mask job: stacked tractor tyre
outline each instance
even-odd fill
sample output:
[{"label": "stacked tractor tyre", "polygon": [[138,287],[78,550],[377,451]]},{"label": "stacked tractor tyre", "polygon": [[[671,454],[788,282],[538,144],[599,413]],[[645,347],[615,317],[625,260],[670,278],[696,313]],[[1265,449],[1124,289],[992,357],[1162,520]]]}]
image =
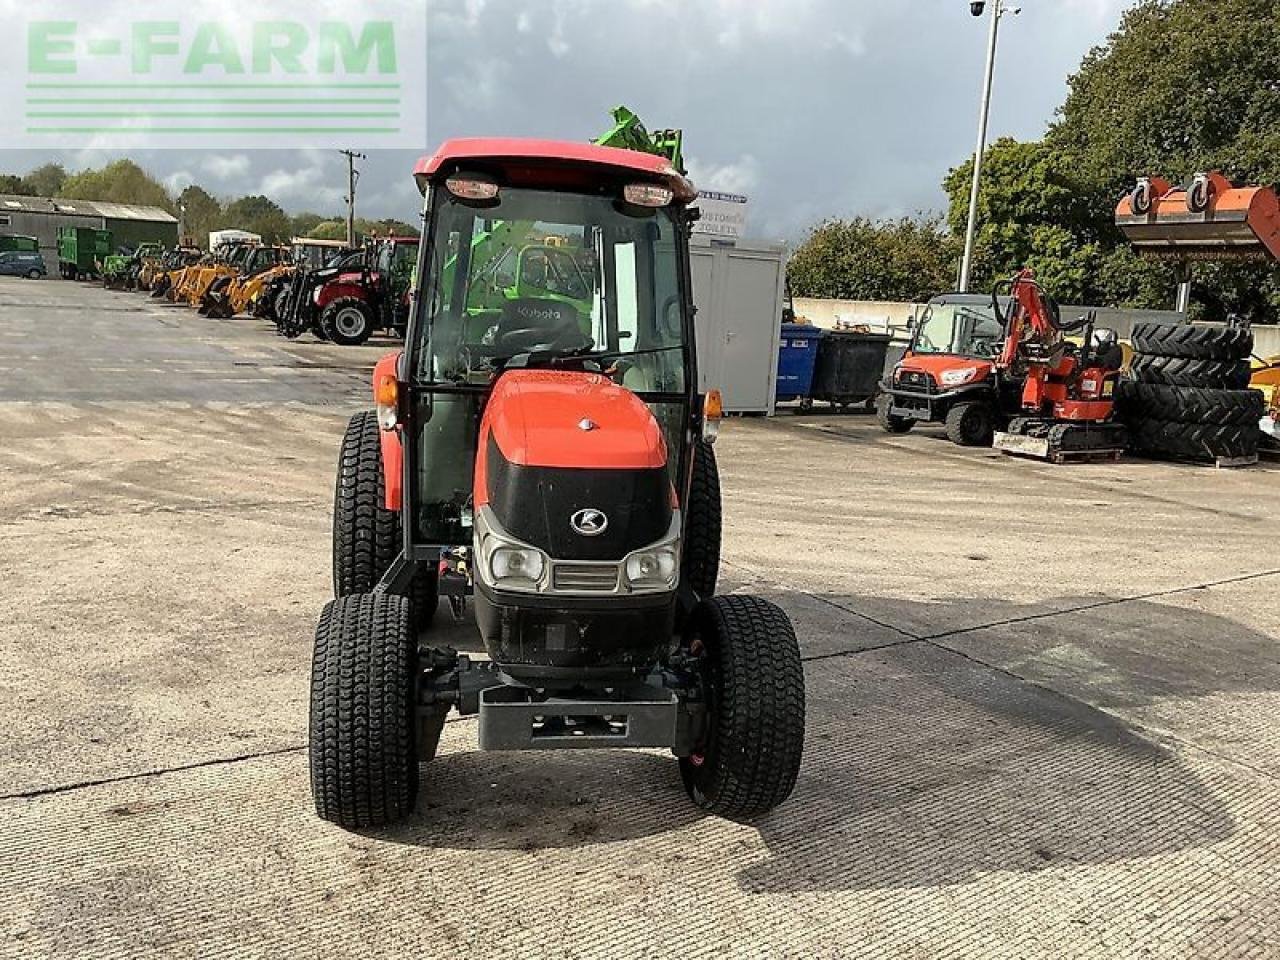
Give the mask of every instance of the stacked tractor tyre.
[{"label": "stacked tractor tyre", "polygon": [[1260,392],[1248,389],[1253,338],[1247,329],[1237,328],[1143,323],[1134,326],[1131,341],[1135,352],[1129,378],[1119,384],[1117,392],[1117,415],[1129,426],[1131,447],[1136,453],[1163,458],[1206,461],[1254,458],[1257,454],[1264,400]]}]

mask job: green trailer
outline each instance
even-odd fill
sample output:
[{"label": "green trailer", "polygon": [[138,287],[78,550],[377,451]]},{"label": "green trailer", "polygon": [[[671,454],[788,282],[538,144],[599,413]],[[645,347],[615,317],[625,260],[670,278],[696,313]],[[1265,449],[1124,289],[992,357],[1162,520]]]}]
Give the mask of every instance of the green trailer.
[{"label": "green trailer", "polygon": [[23,235],[0,235],[0,252],[39,252],[39,243],[37,238]]},{"label": "green trailer", "polygon": [[59,227],[57,233],[59,272],[64,279],[94,278],[101,276],[103,264],[112,251],[112,231],[89,228]]}]

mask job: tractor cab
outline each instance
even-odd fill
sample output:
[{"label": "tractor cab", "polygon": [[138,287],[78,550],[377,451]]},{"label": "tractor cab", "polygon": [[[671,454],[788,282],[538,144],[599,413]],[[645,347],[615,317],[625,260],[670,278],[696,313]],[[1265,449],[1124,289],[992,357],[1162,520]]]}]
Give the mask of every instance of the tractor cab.
[{"label": "tractor cab", "polygon": [[[714,597],[719,565],[721,506],[713,441],[720,415],[718,394],[698,393],[689,251],[695,189],[668,156],[603,146],[541,141],[468,140],[448,142],[414,171],[424,198],[424,226],[404,351],[385,356],[374,371],[375,410],[352,419],[341,450],[334,517],[334,593],[317,630],[312,693],[312,785],[318,814],[348,827],[369,827],[408,815],[420,785],[419,761],[433,757],[447,713],[479,714],[478,745],[485,750],[665,748],[675,753],[688,795],[704,810],[749,820],[782,803],[794,786],[803,745],[803,670],[792,626],[783,611],[759,597]],[[432,641],[432,622],[441,594],[464,623],[469,595],[484,660]]]}]

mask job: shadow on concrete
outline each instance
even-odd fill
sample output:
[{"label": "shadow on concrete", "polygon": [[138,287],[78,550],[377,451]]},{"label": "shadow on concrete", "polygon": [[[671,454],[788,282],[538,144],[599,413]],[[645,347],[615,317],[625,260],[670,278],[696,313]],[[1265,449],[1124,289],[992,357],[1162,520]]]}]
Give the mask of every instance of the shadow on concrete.
[{"label": "shadow on concrete", "polygon": [[[771,856],[738,876],[742,888],[755,892],[914,887],[962,884],[994,871],[1026,873],[1078,865],[1127,862],[1212,844],[1231,836],[1236,827],[1219,794],[1175,754],[1112,715],[1083,701],[982,665],[959,652],[922,642],[812,663],[808,670],[809,719],[805,766],[795,796],[759,826]],[[1211,636],[1239,651],[1243,659],[1235,673],[1215,669],[1216,651],[1184,663],[1170,657],[1113,656],[1106,630],[1095,625],[1088,649],[1109,705],[1134,705],[1154,698],[1275,687],[1276,669],[1259,671],[1258,653],[1276,641],[1222,617],[1153,603],[1134,603],[1105,610],[1154,641]],[[1070,615],[1023,626],[1044,645],[1064,642],[1059,630]],[[855,610],[861,598],[832,598]]]},{"label": "shadow on concrete", "polygon": [[685,797],[674,757],[634,752],[570,751],[532,754],[478,753],[444,754],[421,768],[423,791],[414,816],[405,822],[370,835],[382,840],[438,849],[531,850],[574,847],[643,838],[689,825],[705,816]]}]

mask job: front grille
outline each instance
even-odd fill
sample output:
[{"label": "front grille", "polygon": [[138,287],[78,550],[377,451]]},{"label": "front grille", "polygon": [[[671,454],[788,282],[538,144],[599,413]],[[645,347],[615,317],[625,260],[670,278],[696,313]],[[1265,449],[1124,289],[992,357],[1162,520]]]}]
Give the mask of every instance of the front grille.
[{"label": "front grille", "polygon": [[905,371],[900,376],[898,382],[900,386],[912,390],[929,393],[935,392],[935,386],[933,378],[929,374],[919,371]]},{"label": "front grille", "polygon": [[611,593],[617,589],[619,573],[617,565],[611,564],[555,564],[553,567],[552,586],[554,590],[563,591],[601,593]]}]

